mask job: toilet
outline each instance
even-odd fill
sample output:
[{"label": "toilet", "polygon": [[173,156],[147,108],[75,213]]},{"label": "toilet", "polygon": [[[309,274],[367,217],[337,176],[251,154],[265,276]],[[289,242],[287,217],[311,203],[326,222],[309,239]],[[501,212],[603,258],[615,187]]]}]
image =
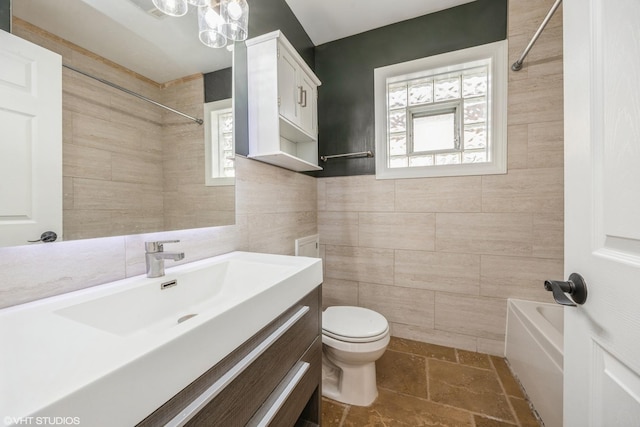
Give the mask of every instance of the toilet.
[{"label": "toilet", "polygon": [[322,323],[323,360],[322,371],[323,376],[322,385],[322,392],[324,396],[343,403],[360,406],[368,406],[373,403],[377,396],[375,361],[379,359],[385,351],[390,339],[389,325],[385,317],[375,311],[360,307],[345,306],[328,307],[323,313]]}]

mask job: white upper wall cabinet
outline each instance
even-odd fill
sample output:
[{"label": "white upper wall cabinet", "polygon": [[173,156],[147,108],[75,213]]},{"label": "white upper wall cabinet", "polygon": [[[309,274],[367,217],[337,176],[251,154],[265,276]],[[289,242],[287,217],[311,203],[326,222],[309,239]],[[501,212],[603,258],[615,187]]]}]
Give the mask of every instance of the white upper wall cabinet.
[{"label": "white upper wall cabinet", "polygon": [[247,41],[248,88],[249,108],[249,157],[289,169],[299,171],[321,170],[318,164],[317,88],[321,83],[312,71],[280,31],[276,31]]}]

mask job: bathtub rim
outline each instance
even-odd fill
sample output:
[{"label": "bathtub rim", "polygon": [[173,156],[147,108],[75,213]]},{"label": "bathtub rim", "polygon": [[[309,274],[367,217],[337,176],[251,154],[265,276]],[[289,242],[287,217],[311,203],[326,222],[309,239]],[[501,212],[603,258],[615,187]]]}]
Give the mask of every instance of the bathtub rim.
[{"label": "bathtub rim", "polygon": [[[508,313],[512,312],[516,318],[520,321],[536,342],[558,368],[563,373],[564,350],[564,337],[536,308],[541,305],[557,309],[563,311],[563,307],[558,305],[536,301],[508,298]],[[505,357],[507,353],[508,336],[506,336],[505,343]],[[506,330],[509,331],[509,316],[507,316],[507,325]]]}]

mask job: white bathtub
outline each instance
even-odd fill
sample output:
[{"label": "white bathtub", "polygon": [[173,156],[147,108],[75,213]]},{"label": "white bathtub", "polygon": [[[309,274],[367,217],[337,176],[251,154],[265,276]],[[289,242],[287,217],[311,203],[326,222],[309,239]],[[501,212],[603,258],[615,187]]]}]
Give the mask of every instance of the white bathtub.
[{"label": "white bathtub", "polygon": [[508,299],[508,306],[506,344],[506,357],[514,373],[521,383],[538,413],[547,427],[561,427],[563,414],[563,308],[559,305],[512,299]]}]

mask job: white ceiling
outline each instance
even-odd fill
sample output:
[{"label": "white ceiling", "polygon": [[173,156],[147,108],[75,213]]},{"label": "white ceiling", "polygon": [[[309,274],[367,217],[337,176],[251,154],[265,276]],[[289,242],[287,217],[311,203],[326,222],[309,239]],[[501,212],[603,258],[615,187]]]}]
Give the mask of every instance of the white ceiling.
[{"label": "white ceiling", "polygon": [[[225,49],[212,49],[200,44],[197,33],[197,17],[193,6],[186,16],[178,18],[152,15],[147,11],[155,9],[151,0],[14,0],[12,6],[16,16],[160,83],[197,73],[214,71],[231,66],[233,54]],[[469,0],[346,0],[285,0],[295,14],[315,45],[321,44],[387,25],[473,1]]]},{"label": "white ceiling", "polygon": [[192,7],[187,15],[178,18],[161,15],[160,19],[145,11],[155,9],[151,0],[14,0],[12,5],[14,15],[132,70],[157,82],[162,83],[197,73],[214,71],[231,66],[232,60],[232,53],[226,49],[212,49],[205,46],[198,40],[198,28],[196,10]]},{"label": "white ceiling", "polygon": [[475,0],[333,0],[285,0],[300,22],[313,42],[315,46],[391,24],[442,10],[470,2]]}]

